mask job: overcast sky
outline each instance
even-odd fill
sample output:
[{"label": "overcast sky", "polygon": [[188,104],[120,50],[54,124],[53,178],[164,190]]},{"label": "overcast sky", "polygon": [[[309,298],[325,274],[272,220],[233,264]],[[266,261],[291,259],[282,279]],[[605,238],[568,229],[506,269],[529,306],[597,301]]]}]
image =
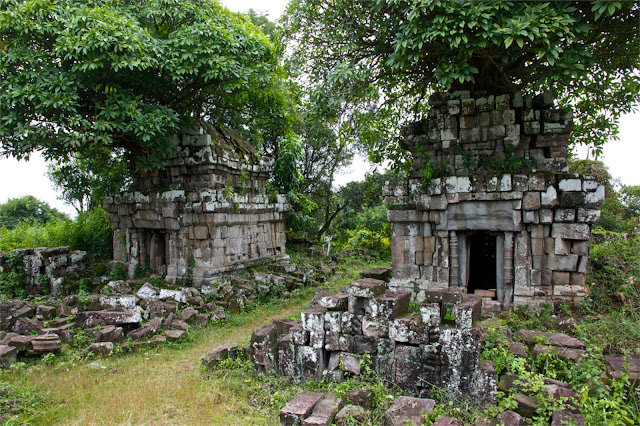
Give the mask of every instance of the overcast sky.
[{"label": "overcast sky", "polygon": [[[13,159],[0,159],[0,204],[8,199],[28,195],[32,195],[65,212],[72,213],[74,209],[57,199],[58,195],[45,175],[46,167],[45,161],[35,153],[28,162],[23,161],[19,162]],[[640,113],[623,116],[620,122],[620,141],[609,141],[605,146],[604,153],[601,158],[607,165],[612,176],[620,178],[623,184],[632,185],[640,185]],[[220,2],[232,11],[243,12],[252,9],[267,13],[270,19],[275,20],[282,14],[288,2],[283,0],[269,1],[245,0],[225,0]],[[337,184],[343,184],[349,181],[362,179],[365,173],[375,167],[361,159],[357,159],[349,171],[341,174],[337,180]],[[584,154],[580,153],[579,157],[584,159]]]}]

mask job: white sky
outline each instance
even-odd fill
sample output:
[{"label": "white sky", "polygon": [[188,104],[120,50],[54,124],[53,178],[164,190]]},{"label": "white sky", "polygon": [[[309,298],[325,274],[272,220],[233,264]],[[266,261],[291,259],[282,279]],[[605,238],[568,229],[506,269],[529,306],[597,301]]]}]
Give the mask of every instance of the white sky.
[{"label": "white sky", "polygon": [[[47,202],[60,210],[71,214],[75,210],[57,199],[58,195],[45,175],[46,163],[40,155],[34,154],[28,162],[11,159],[0,159],[0,204],[8,199],[30,195]],[[640,185],[640,113],[623,116],[620,122],[620,141],[609,141],[604,148],[604,153],[601,158],[607,165],[611,174],[615,178],[620,178],[622,183],[628,185]],[[277,19],[283,12],[287,4],[286,0],[261,1],[257,0],[223,0],[220,2],[232,11],[245,12],[251,8],[258,11],[266,12],[271,20]],[[352,166],[337,177],[336,184],[341,185],[353,180],[361,180],[366,172],[376,168],[362,158],[356,158]],[[578,156],[584,158],[583,153]]]}]

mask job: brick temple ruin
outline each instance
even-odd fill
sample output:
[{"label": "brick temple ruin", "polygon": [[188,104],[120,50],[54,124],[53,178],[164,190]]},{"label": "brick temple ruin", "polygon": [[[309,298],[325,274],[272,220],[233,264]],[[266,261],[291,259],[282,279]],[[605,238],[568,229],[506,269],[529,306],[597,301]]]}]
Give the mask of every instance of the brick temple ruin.
[{"label": "brick temple ruin", "polygon": [[164,275],[169,282],[192,282],[197,285],[206,284],[218,273],[258,263],[286,260],[284,214],[288,207],[284,196],[267,194],[267,182],[273,167],[272,161],[257,154],[255,150],[234,131],[203,124],[200,128],[175,136],[176,152],[167,160],[164,168],[134,179],[132,191],[107,197],[105,204],[114,233],[113,247],[115,260],[124,262],[128,267],[128,275],[132,276],[137,266],[145,266]]},{"label": "brick temple ruin", "polygon": [[[573,126],[572,113],[553,108],[553,99],[546,94],[535,97],[520,94],[471,98],[470,92],[457,92],[450,95],[434,95],[429,102],[432,107],[426,118],[403,128],[401,144],[413,155],[413,177],[407,180],[389,183],[385,188],[385,201],[390,210],[388,216],[392,229],[392,247],[393,279],[389,288],[400,291],[409,290],[421,302],[427,289],[435,287],[458,287],[493,298],[487,304],[497,310],[518,304],[534,304],[551,300],[577,302],[584,295],[592,225],[600,216],[598,208],[604,199],[604,187],[593,178],[567,173],[567,142]],[[429,172],[440,177],[428,181]]]}]

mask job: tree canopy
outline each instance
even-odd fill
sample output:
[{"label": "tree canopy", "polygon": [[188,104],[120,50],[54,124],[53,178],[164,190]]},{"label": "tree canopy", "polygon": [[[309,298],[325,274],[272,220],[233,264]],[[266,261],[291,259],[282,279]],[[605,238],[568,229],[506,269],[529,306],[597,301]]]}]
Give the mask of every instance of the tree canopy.
[{"label": "tree canopy", "polygon": [[578,121],[574,142],[598,145],[617,133],[615,121],[621,113],[630,111],[640,100],[640,68],[639,7],[637,2],[599,1],[560,1],[554,2],[520,1],[394,0],[293,0],[288,9],[285,24],[292,51],[291,60],[309,84],[311,97],[321,98],[325,113],[335,112],[351,117],[350,122],[359,130],[358,138],[367,145],[374,161],[392,157],[397,150],[390,150],[388,129],[425,112],[426,98],[435,91],[469,90],[475,93],[503,94],[521,90],[532,93],[551,90],[563,105],[573,107]]},{"label": "tree canopy", "polygon": [[280,92],[276,49],[266,36],[245,16],[228,11],[213,0],[159,0],[137,1],[113,0],[4,0],[0,5],[0,153],[22,158],[39,149],[49,159],[68,159],[70,154],[81,153],[86,157],[99,146],[126,150],[138,169],[148,169],[160,166],[172,147],[167,135],[202,119],[237,129],[254,144],[260,145],[263,135],[281,135],[286,125],[283,96]]},{"label": "tree canopy", "polygon": [[52,207],[47,203],[39,200],[31,195],[27,195],[19,198],[10,199],[0,205],[0,227],[4,226],[8,229],[12,229],[22,222],[27,222],[33,224],[43,224],[56,219],[64,220],[68,218],[65,214]]}]

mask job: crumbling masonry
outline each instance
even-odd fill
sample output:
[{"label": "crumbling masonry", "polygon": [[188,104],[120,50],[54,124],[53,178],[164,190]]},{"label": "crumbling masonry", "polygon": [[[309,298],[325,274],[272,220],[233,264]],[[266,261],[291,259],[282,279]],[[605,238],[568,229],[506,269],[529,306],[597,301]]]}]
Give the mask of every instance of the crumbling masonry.
[{"label": "crumbling masonry", "polygon": [[165,275],[168,282],[191,282],[196,285],[208,284],[217,273],[257,263],[286,260],[284,212],[288,209],[284,196],[267,193],[267,181],[273,166],[269,159],[259,157],[253,148],[234,131],[204,124],[201,128],[175,137],[176,151],[166,163],[166,167],[149,175],[134,179],[133,191],[107,197],[105,204],[114,232],[114,259],[127,263],[129,275],[133,275],[137,266],[145,266]]},{"label": "crumbling masonry", "polygon": [[516,304],[533,304],[553,300],[577,303],[584,294],[592,224],[598,220],[600,213],[597,209],[604,199],[604,187],[592,178],[567,173],[567,141],[573,125],[571,113],[553,108],[553,100],[547,95],[532,97],[520,94],[472,98],[468,92],[458,92],[451,95],[435,95],[430,100],[431,109],[427,118],[403,128],[402,144],[413,156],[414,174],[410,180],[389,183],[385,188],[385,201],[390,210],[388,216],[392,229],[392,247],[393,279],[389,288],[401,291],[411,291],[419,301],[424,300],[426,290],[435,287],[466,288],[468,292],[486,296],[485,308],[498,310]]}]

